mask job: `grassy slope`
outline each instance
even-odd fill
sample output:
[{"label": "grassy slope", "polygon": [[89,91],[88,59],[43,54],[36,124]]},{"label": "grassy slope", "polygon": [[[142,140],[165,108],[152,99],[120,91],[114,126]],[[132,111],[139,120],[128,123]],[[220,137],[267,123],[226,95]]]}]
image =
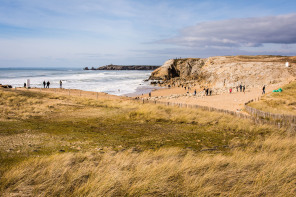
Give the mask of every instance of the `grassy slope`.
[{"label": "grassy slope", "polygon": [[287,136],[282,132],[268,126],[256,125],[247,120],[241,120],[234,117],[217,113],[211,113],[193,109],[182,109],[157,105],[142,105],[129,101],[92,100],[80,98],[72,98],[22,91],[6,91],[0,90],[0,161],[1,191],[5,194],[24,195],[28,194],[50,196],[88,195],[92,196],[137,195],[223,195],[227,194],[242,195],[280,194],[291,195],[295,194],[295,183],[296,169],[294,164],[296,152],[295,136]]},{"label": "grassy slope", "polygon": [[289,84],[282,87],[283,91],[284,92],[273,92],[269,94],[264,95],[260,101],[251,103],[249,104],[250,106],[258,109],[264,111],[279,114],[285,114],[296,115],[296,81],[294,81]]}]

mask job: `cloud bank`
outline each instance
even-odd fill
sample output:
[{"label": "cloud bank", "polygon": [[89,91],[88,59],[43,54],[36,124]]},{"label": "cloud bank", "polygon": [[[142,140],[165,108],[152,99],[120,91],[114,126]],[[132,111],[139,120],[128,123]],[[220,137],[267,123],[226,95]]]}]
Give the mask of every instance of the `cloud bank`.
[{"label": "cloud bank", "polygon": [[205,22],[199,23],[196,25],[185,28],[181,30],[178,36],[160,41],[162,43],[178,45],[190,47],[259,47],[265,44],[296,44],[296,14],[287,14],[289,15],[270,16],[266,17],[252,18],[232,19],[228,20]]}]

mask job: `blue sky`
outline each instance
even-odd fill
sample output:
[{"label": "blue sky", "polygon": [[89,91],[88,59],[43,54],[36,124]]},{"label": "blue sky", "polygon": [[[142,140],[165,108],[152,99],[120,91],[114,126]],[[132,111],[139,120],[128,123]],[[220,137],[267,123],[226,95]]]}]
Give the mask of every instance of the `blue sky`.
[{"label": "blue sky", "polygon": [[295,55],[296,49],[296,0],[290,0],[173,0],[57,0],[0,0],[0,67],[69,67],[100,66],[113,63],[122,65],[135,64],[162,65],[167,59],[178,57],[204,57],[224,55],[258,55],[262,54],[281,55]]}]

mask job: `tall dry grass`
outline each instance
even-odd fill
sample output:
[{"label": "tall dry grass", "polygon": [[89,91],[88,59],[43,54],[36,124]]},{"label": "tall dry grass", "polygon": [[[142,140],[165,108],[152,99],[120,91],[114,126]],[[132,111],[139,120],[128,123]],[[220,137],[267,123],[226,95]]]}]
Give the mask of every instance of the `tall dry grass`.
[{"label": "tall dry grass", "polygon": [[5,174],[3,181],[4,196],[30,194],[38,196],[160,196],[296,196],[296,136],[281,136],[275,135],[263,140],[256,140],[254,145],[243,149],[232,150],[230,154],[197,153],[176,148],[167,148],[154,151],[144,151],[140,153],[129,150],[121,152],[108,151],[104,153],[95,152],[58,154],[46,157],[31,159],[15,167]]},{"label": "tall dry grass", "polygon": [[288,135],[284,129],[280,130],[266,125],[257,125],[249,120],[244,120],[233,116],[194,109],[187,109],[149,104],[142,105],[136,102],[125,100],[112,100],[107,98],[91,99],[75,97],[68,97],[24,91],[0,91],[0,105],[1,109],[0,130],[0,193],[4,196],[295,196],[296,172],[295,168],[296,142],[295,134]]}]

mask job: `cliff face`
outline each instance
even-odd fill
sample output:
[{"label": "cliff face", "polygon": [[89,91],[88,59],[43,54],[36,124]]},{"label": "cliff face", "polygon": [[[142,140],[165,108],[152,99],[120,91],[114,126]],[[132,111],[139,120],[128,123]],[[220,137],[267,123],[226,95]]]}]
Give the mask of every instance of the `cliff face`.
[{"label": "cliff face", "polygon": [[[201,58],[172,59],[165,62],[164,65],[152,72],[150,79],[163,80],[168,82],[173,80],[176,81],[192,81],[218,88],[227,87],[233,87],[241,84],[249,86],[260,86],[272,83],[279,83],[296,77],[296,57],[274,56],[217,56],[219,57]],[[290,67],[285,66],[285,62],[289,62]]]}]

